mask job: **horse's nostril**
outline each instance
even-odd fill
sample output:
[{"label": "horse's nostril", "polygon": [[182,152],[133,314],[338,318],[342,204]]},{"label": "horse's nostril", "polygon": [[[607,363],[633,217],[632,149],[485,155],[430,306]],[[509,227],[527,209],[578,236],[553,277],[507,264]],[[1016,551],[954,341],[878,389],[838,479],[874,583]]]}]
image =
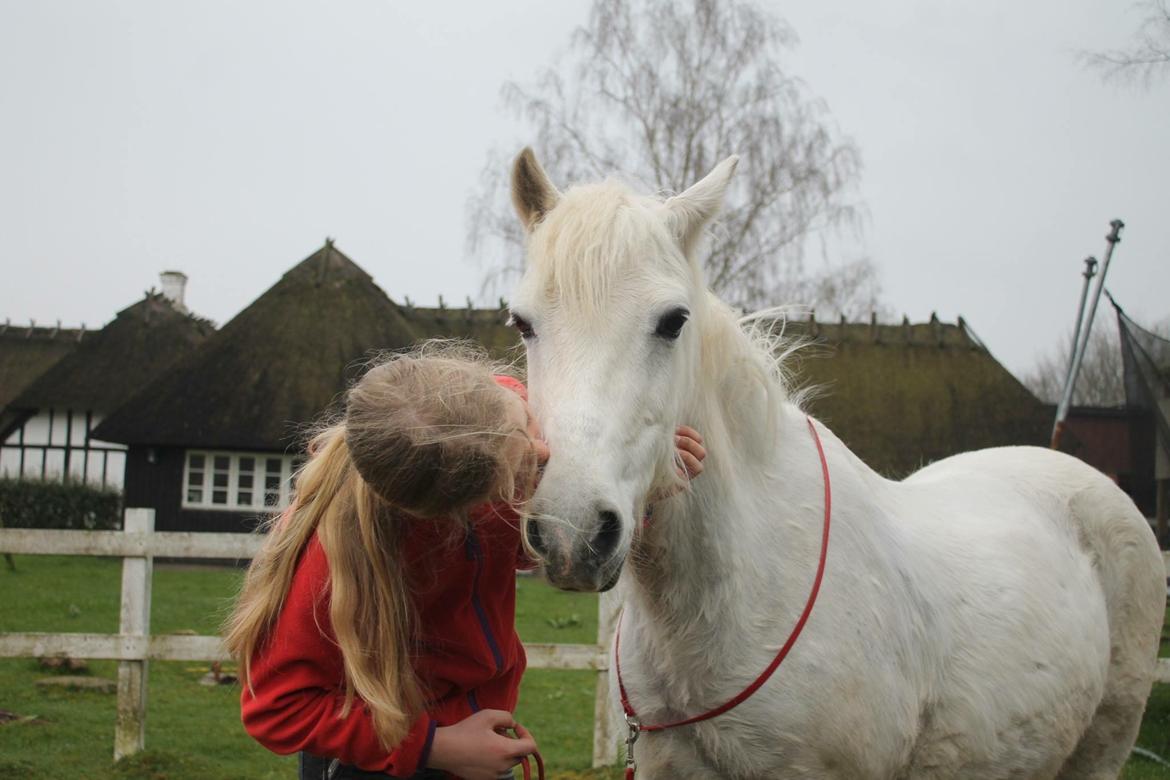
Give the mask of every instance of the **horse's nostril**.
[{"label": "horse's nostril", "polygon": [[525,534],[529,544],[534,551],[542,557],[547,557],[547,549],[539,529],[539,525],[535,522],[529,521],[525,527]]},{"label": "horse's nostril", "polygon": [[599,512],[599,527],[594,546],[596,556],[600,559],[607,558],[617,547],[621,532],[621,523],[619,513],[606,509]]}]

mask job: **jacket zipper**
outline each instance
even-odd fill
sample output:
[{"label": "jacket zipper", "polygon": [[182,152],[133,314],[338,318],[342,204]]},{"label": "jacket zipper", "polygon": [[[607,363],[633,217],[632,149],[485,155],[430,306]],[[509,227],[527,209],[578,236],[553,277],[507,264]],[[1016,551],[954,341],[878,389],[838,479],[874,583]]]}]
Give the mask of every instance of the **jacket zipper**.
[{"label": "jacket zipper", "polygon": [[468,558],[475,561],[475,568],[472,595],[472,604],[477,616],[484,637],[491,651],[496,668],[497,674],[503,670],[503,657],[498,644],[490,626],[487,615],[480,597],[480,582],[483,565],[483,555],[479,539],[474,529],[469,529],[467,539],[467,552]]}]

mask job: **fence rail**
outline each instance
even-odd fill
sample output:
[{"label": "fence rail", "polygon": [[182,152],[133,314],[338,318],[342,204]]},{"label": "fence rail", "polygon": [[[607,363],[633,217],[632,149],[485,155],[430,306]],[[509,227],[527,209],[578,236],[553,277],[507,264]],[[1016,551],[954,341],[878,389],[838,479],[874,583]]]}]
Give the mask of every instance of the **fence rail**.
[{"label": "fence rail", "polygon": [[256,534],[62,530],[4,529],[0,539],[1,551],[18,554],[84,555],[118,557],[164,557],[202,559],[222,559],[245,560],[254,556],[264,541],[263,537]]},{"label": "fence rail", "polygon": [[[147,665],[148,661],[230,661],[219,636],[152,635],[149,627],[153,557],[244,560],[253,557],[263,542],[263,537],[247,534],[154,532],[154,511],[149,509],[126,509],[124,531],[85,531],[0,529],[0,553],[109,556],[123,558],[120,629],[118,634],[50,633],[0,633],[0,657],[33,657],[60,656],[119,661],[118,698],[114,759],[143,750],[146,711]],[[616,734],[608,699],[608,651],[616,616],[615,596],[607,594],[599,598],[598,645],[525,643],[529,668],[591,670],[597,673],[593,746],[593,766],[610,765],[616,758]],[[1158,661],[1157,680],[1170,684],[1170,658]],[[1170,551],[1163,556],[1170,576]]]},{"label": "fence rail", "polygon": [[[155,532],[153,509],[126,509],[123,531],[96,531],[0,529],[0,553],[106,556],[123,558],[120,629],[118,634],[56,633],[0,633],[0,657],[35,657],[58,656],[119,661],[118,698],[114,745],[114,759],[140,751],[145,745],[147,666],[148,661],[231,661],[218,636],[176,635],[152,635],[149,628],[153,558],[244,560],[254,557],[265,539],[255,534]],[[593,757],[594,766],[608,765],[616,759],[616,737],[608,707],[608,635],[600,632],[598,645],[525,643],[529,669],[589,670],[597,673]],[[611,601],[603,598],[599,624],[603,628],[613,622],[605,613]]]},{"label": "fence rail", "polygon": [[[47,633],[0,633],[0,657],[23,657],[34,658],[58,656],[84,658],[94,660],[119,660],[228,661],[233,660],[223,647],[219,637],[174,634],[145,636],[129,634]],[[608,669],[608,656],[599,646],[538,643],[524,643],[529,668],[604,671]]]}]

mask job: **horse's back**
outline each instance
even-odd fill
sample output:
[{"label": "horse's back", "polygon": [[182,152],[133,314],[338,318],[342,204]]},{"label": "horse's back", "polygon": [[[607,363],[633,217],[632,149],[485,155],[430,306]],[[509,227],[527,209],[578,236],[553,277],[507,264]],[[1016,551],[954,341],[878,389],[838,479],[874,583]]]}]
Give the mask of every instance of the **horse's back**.
[{"label": "horse's back", "polygon": [[[961,689],[978,684],[1002,706],[987,711],[1013,711],[1039,733],[1010,735],[995,720],[987,720],[982,740],[989,756],[1015,738],[1023,758],[1043,763],[1032,768],[1038,776],[1054,776],[1074,748],[1080,755],[1106,709],[1126,723],[1108,729],[1113,740],[1101,749],[1116,748],[1118,731],[1135,732],[1152,679],[1165,601],[1164,567],[1150,527],[1131,501],[1109,478],[1075,458],[1038,447],[1008,447],[965,453],[930,465],[903,482],[907,503],[927,508],[921,514],[908,513],[908,537],[922,556],[925,576],[934,578],[936,607],[953,622],[942,627],[960,658],[943,661],[941,708],[977,706],[977,699]],[[926,740],[920,766],[945,759],[931,750],[952,750],[954,745]],[[1027,743],[1051,745],[1050,758],[1028,757]],[[1073,763],[1089,767],[1094,761],[1087,756]],[[1060,776],[1073,776],[1066,765]]]},{"label": "horse's back", "polygon": [[955,513],[957,521],[965,518],[976,526],[965,530],[978,537],[985,531],[1011,533],[1013,523],[1033,523],[1038,536],[1050,535],[1054,541],[1071,541],[1091,562],[1103,587],[1135,580],[1132,584],[1155,583],[1146,590],[1164,598],[1164,563],[1149,524],[1131,500],[1111,479],[1082,461],[1066,454],[1038,447],[1001,447],[960,454],[931,464],[907,478],[903,485],[950,502],[964,503]]}]

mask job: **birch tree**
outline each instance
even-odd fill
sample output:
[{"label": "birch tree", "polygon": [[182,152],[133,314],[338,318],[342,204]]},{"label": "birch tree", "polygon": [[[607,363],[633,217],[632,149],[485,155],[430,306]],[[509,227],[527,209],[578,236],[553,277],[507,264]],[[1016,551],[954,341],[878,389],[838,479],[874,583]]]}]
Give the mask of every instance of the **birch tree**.
[{"label": "birch tree", "polygon": [[[704,263],[709,285],[730,302],[749,308],[785,303],[808,304],[826,316],[866,317],[880,305],[880,281],[875,265],[865,256],[832,261],[809,251],[837,232],[860,228],[856,186],[862,164],[855,144],[836,129],[826,108],[783,64],[784,55],[796,45],[796,33],[783,21],[746,0],[594,0],[588,21],[573,32],[567,54],[529,83],[508,82],[501,91],[506,108],[527,125],[540,160],[559,188],[621,172],[637,185],[665,195],[681,192],[730,153],[742,158],[719,223],[713,229]],[[492,293],[503,291],[522,269],[523,233],[514,216],[507,196],[507,170],[518,147],[490,152],[479,189],[469,199],[468,250],[488,267],[487,288]]]},{"label": "birch tree", "polygon": [[1166,0],[1146,0],[1134,6],[1143,13],[1143,18],[1127,47],[1110,50],[1081,53],[1081,59],[1088,65],[1101,71],[1107,80],[1134,82],[1148,88],[1157,80],[1170,77],[1170,6]]}]

